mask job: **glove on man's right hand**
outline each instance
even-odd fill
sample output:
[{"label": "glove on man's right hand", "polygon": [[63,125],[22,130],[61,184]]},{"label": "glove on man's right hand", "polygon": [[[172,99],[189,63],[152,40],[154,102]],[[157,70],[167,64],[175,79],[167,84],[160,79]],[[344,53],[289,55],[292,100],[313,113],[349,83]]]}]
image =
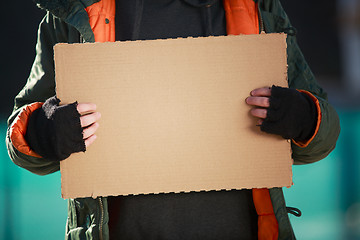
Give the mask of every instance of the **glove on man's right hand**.
[{"label": "glove on man's right hand", "polygon": [[86,149],[85,143],[83,139],[83,129],[80,123],[80,115],[77,109],[77,102],[67,105],[59,106],[60,100],[55,96],[48,99],[41,108],[34,111],[31,115],[28,124],[27,132],[25,137],[31,149],[43,157],[49,160],[58,161],[68,158],[72,153],[76,152],[85,151]]}]

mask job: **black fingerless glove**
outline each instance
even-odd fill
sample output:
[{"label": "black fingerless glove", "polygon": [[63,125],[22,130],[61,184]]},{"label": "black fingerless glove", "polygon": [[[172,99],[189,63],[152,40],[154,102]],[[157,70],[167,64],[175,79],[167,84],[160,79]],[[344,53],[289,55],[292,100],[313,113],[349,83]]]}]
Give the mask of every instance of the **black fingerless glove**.
[{"label": "black fingerless glove", "polygon": [[296,141],[304,141],[310,139],[313,134],[314,134],[317,122],[317,111],[316,106],[312,99],[306,94],[298,91],[294,89],[272,86],[271,90],[270,105],[267,112],[267,116],[260,127],[262,131],[269,133],[280,135],[286,139],[293,139]]},{"label": "black fingerless glove", "polygon": [[65,159],[70,156],[71,153],[78,152],[86,150],[85,143],[83,139],[82,128],[80,122],[80,115],[77,110],[77,102],[67,105],[59,106],[60,100],[55,96],[46,100],[46,101],[41,108],[38,109],[33,112],[30,117],[25,138],[32,150],[33,150],[44,158],[55,161],[59,161]]}]

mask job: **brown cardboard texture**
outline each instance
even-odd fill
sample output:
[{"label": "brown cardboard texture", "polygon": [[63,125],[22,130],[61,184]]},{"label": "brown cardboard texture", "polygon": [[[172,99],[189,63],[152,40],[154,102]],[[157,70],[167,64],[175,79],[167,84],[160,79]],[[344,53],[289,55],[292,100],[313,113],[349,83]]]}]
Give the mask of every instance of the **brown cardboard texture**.
[{"label": "brown cardboard texture", "polygon": [[287,86],[286,34],[263,34],[252,35],[122,42],[108,43],[60,44],[55,46],[56,81],[57,95],[64,105],[75,101],[97,103],[97,109],[102,115],[96,141],[83,153],[72,154],[69,158],[61,162],[62,194],[64,198],[157,193],[292,186],[292,164],[290,143],[280,137],[262,132],[256,126],[256,119],[249,114],[251,107],[244,102],[254,88],[274,85]]}]

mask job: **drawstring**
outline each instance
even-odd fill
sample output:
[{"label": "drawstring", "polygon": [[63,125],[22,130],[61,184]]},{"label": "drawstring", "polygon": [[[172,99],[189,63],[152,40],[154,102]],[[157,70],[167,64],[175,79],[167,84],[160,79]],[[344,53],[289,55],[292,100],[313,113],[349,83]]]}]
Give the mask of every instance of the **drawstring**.
[{"label": "drawstring", "polygon": [[143,7],[144,3],[143,0],[134,0],[136,1],[135,12],[136,13],[135,22],[133,27],[132,38],[131,38],[132,40],[139,39],[140,29],[143,12]]},{"label": "drawstring", "polygon": [[200,8],[202,8],[203,11],[205,11],[206,18],[205,23],[206,27],[206,31],[205,36],[212,36],[214,35],[212,25],[211,6],[219,0],[203,1],[203,3],[194,3],[197,1],[189,0],[184,0],[182,1],[193,7]]},{"label": "drawstring", "polygon": [[211,5],[207,5],[205,10],[206,12],[206,23],[207,29],[206,36],[212,36],[214,35],[213,32],[211,18],[211,8],[210,10]]},{"label": "drawstring", "polygon": [[301,217],[302,213],[298,208],[290,207],[286,207],[287,213],[289,213],[297,217]]}]

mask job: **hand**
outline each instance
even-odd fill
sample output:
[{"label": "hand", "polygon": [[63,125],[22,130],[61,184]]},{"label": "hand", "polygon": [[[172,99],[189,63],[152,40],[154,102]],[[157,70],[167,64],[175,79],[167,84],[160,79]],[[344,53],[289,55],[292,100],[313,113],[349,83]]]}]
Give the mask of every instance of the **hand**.
[{"label": "hand", "polygon": [[85,152],[87,147],[93,143],[96,138],[95,132],[99,126],[97,122],[100,117],[100,113],[96,112],[96,105],[91,103],[85,103],[79,104],[76,102],[64,105],[59,105],[60,100],[55,96],[46,100],[40,109],[35,110],[29,118],[27,130],[25,137],[31,149],[44,158],[54,161],[60,161],[69,157],[72,153],[81,152]]},{"label": "hand", "polygon": [[247,104],[254,106],[250,112],[252,116],[259,118],[257,123],[262,131],[279,135],[286,139],[293,139],[296,141],[305,141],[309,139],[314,135],[317,122],[317,109],[313,100],[306,94],[293,89],[274,86],[255,89],[249,94],[252,95],[245,100]]},{"label": "hand", "polygon": [[250,105],[255,106],[255,108],[252,108],[250,112],[252,116],[259,118],[257,122],[258,125],[261,125],[266,117],[267,117],[267,108],[270,107],[270,103],[271,89],[270,87],[263,87],[265,88],[260,88],[252,90],[250,93],[250,97],[246,98],[246,103]]},{"label": "hand", "polygon": [[80,118],[80,122],[81,126],[83,129],[83,138],[85,142],[85,146],[87,147],[91,145],[95,140],[97,136],[96,137],[95,133],[99,126],[98,120],[100,119],[101,115],[99,112],[95,112],[96,109],[96,105],[92,103],[79,103],[77,106],[77,110],[81,116]]}]

